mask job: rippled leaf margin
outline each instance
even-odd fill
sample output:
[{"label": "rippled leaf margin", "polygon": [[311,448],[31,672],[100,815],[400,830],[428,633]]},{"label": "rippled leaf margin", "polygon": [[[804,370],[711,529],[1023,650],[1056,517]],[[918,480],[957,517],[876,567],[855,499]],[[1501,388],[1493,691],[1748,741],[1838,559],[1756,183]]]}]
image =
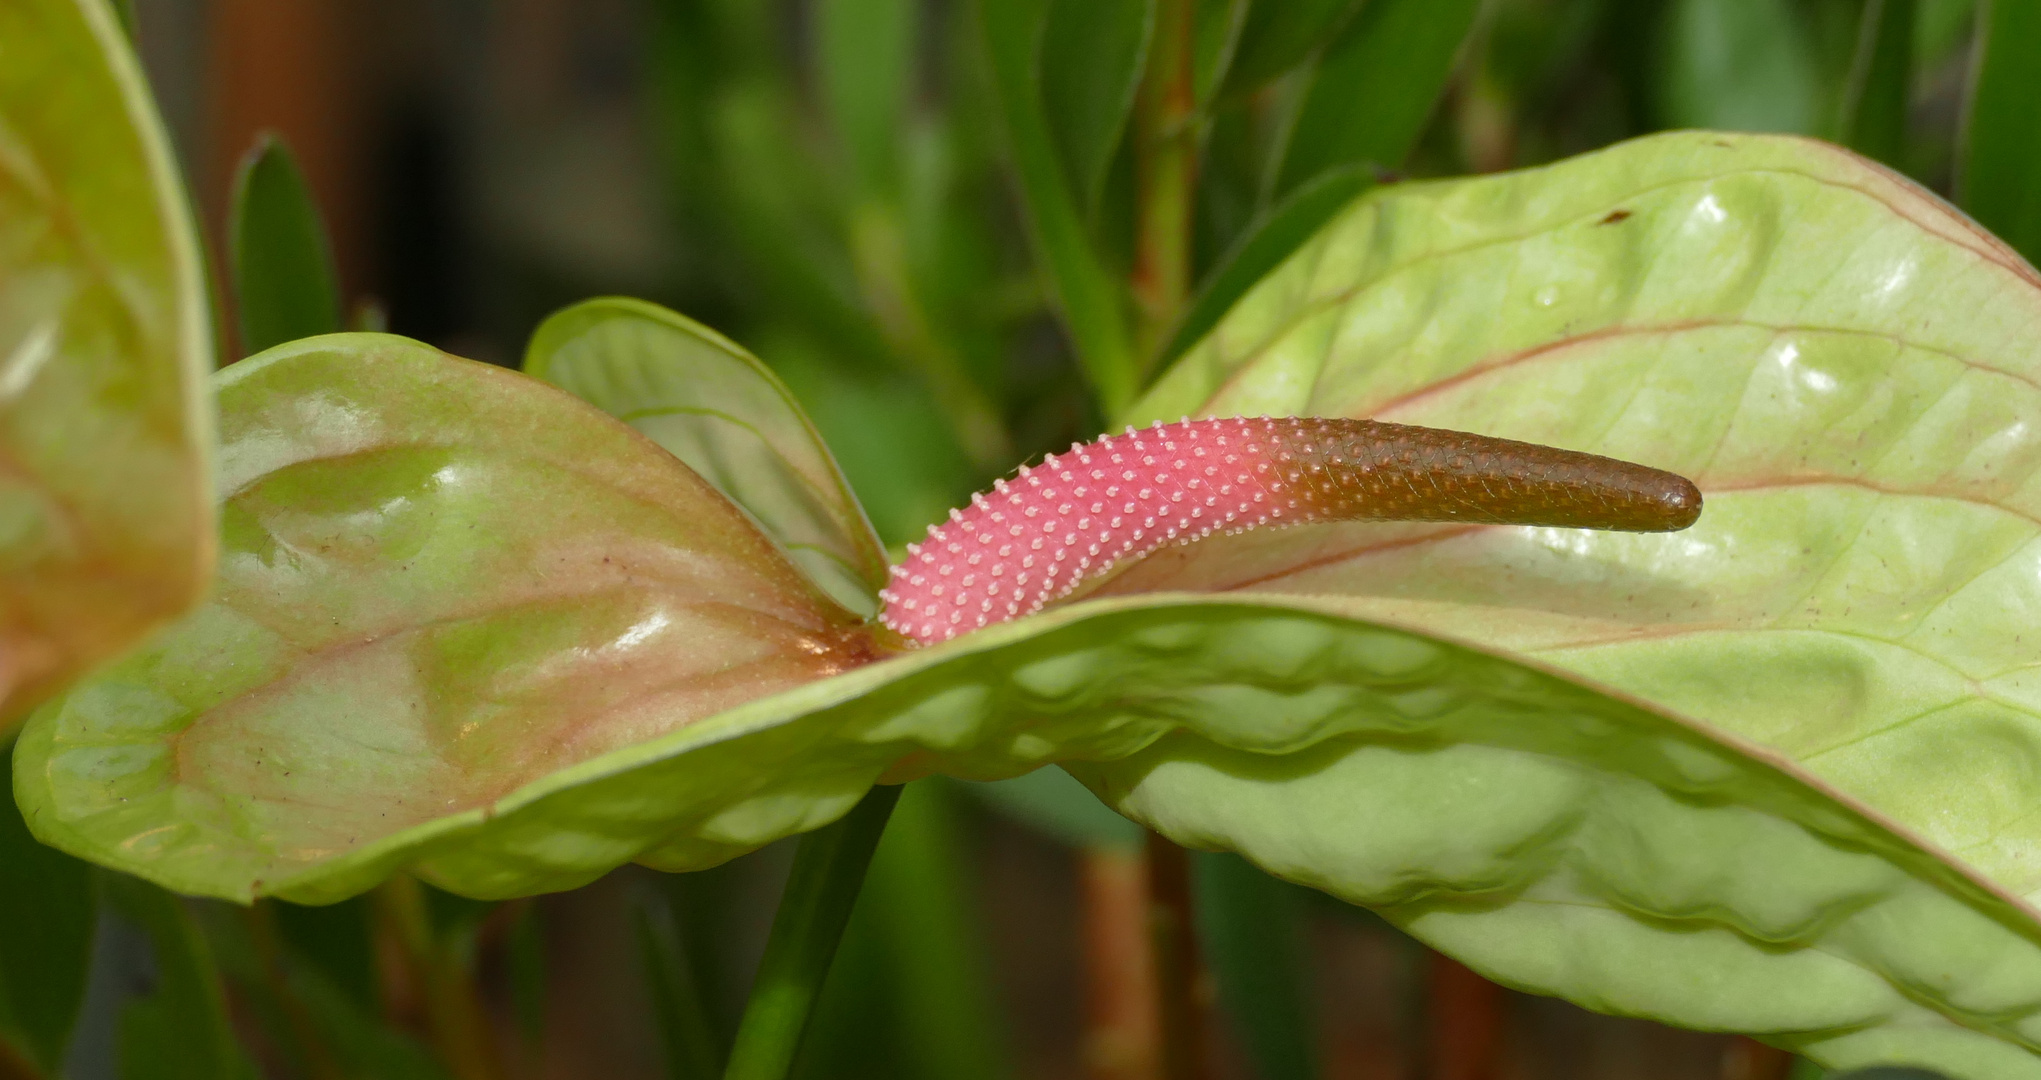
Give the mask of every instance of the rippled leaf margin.
[{"label": "rippled leaf margin", "polygon": [[[1255,413],[1361,416],[1469,430],[1624,457],[1693,476],[1710,502],[1694,530],[1659,538],[1537,530],[1361,525],[1243,535],[1164,553],[1113,581],[1103,593],[1184,590],[1308,595],[1358,618],[1387,620],[1547,664],[1751,741],[1919,834],[2007,895],[2036,894],[2033,669],[2041,656],[2030,636],[2041,535],[2031,479],[2041,462],[2040,277],[2002,244],[1919,187],[1834,147],[1802,139],[1685,132],[1653,137],[1521,174],[1389,187],[1360,199],[1245,298],[1128,419]],[[1501,980],[1693,1026],[1754,1030],[1836,1064],[1915,1060],[1959,1076],[2035,1075],[2034,1035],[2021,1027],[2041,1003],[2032,975],[2004,976],[1989,1012],[2019,1056],[1963,1048],[1894,1019],[1848,1036],[1789,1030],[1808,1002],[1842,1003],[1852,991],[1771,981],[1752,992],[1718,987],[1672,1002],[1637,974],[1677,965],[1678,948],[1653,960],[1542,951],[1560,939],[1530,916],[1566,910],[1563,888],[1554,905],[1513,908],[1517,921],[1387,908],[1415,932]],[[1142,777],[1089,777],[1119,808],[1188,842],[1237,847],[1278,873],[1312,882],[1343,857],[1366,862],[1370,840],[1352,819],[1316,833],[1310,859],[1283,848],[1306,844],[1309,785],[1262,799],[1234,780],[1179,763]],[[1666,889],[1655,912],[1709,920],[1668,897],[1708,873],[1733,876],[1737,846],[1691,837],[1715,855],[1682,869],[1653,853]],[[1848,921],[1855,901],[1839,896],[1805,915]],[[1764,941],[1772,931],[1727,920],[1720,927]],[[1924,918],[1908,933],[1962,935]],[[1375,790],[1360,772],[1347,791]]]}]

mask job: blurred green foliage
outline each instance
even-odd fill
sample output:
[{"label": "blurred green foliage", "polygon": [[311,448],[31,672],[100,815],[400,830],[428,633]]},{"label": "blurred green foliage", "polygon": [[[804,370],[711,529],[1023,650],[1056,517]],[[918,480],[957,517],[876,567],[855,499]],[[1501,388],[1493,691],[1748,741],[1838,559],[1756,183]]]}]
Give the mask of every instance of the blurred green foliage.
[{"label": "blurred green foliage", "polygon": [[[646,69],[679,270],[669,295],[679,308],[735,335],[773,365],[819,425],[887,543],[901,545],[996,475],[1106,426],[1118,405],[1357,193],[1381,181],[1534,165],[1669,126],[1800,132],[1840,140],[1947,193],[2032,259],[2041,251],[2041,85],[2025,67],[2041,47],[2035,4],[1991,4],[1984,36],[1975,0],[804,0],[644,0]],[[79,1067],[73,1027],[114,1038],[116,1076],[239,1076],[254,1069],[227,1024],[230,994],[286,1076],[485,1077],[500,1065],[461,1048],[483,940],[504,942],[522,1047],[536,1054],[547,1004],[540,908],[475,905],[403,883],[392,893],[324,909],[198,907],[34,845],[12,813],[0,829],[0,1053],[25,1076]],[[985,975],[959,829],[972,820],[962,787],[915,786],[879,847],[799,1075],[999,1076],[1010,1068]],[[1197,287],[1155,356],[1136,356],[1130,286],[1142,152],[1134,115],[1163,4],[1191,4],[1196,160],[1189,273]],[[1314,1075],[1296,895],[1233,857],[1201,864],[1199,886],[1220,994],[1265,1077]],[[265,143],[243,171],[231,229],[233,284],[248,350],[335,326],[340,310],[318,214],[285,150]],[[638,896],[635,932],[674,1078],[717,1072],[738,1010],[712,939],[728,930],[730,879],[710,873]],[[1084,791],[1057,772],[990,793],[985,803],[1077,845],[1128,842]],[[389,993],[408,984],[433,999],[409,1022]],[[116,986],[125,962],[148,976]]]}]

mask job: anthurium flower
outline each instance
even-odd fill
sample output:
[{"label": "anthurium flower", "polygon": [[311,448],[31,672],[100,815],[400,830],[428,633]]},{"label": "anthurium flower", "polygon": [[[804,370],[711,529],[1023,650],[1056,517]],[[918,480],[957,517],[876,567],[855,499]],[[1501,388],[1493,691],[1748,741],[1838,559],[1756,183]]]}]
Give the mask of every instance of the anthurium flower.
[{"label": "anthurium flower", "polygon": [[0,40],[9,43],[0,66],[0,729],[9,729],[30,706],[199,602],[213,555],[210,473],[211,420],[203,382],[213,360],[205,293],[195,237],[169,148],[137,63],[111,13],[101,6],[51,0],[27,0],[0,6]]},{"label": "anthurium flower", "polygon": [[1690,133],[1653,137],[1527,173],[1383,188],[1356,200],[1165,374],[1127,421],[1281,416],[1420,424],[1599,455],[1694,479],[1708,507],[1685,532],[1623,533],[1480,522],[1325,522],[1173,543],[1029,614],[913,648],[879,625],[886,561],[832,460],[783,388],[738,347],[679,317],[633,301],[593,301],[543,326],[519,377],[380,334],[317,337],[221,373],[223,554],[214,601],[158,642],[36,714],[17,748],[17,794],[39,837],[193,894],[332,901],[407,867],[454,891],[496,898],[575,886],[629,860],[672,871],[699,868],[837,818],[872,785],[937,773],[989,779],[1061,764],[1116,809],[1186,845],[1236,850],[1273,872],[1367,906],[1495,979],[1604,1010],[1757,1035],[1835,1066],[1906,1060],[1964,1079],[2041,1076],[2041,926],[2037,913],[2033,611],[2041,606],[2033,464],[2041,459],[2041,280],[2004,247],[1913,185],[1832,147],[1803,140]]}]

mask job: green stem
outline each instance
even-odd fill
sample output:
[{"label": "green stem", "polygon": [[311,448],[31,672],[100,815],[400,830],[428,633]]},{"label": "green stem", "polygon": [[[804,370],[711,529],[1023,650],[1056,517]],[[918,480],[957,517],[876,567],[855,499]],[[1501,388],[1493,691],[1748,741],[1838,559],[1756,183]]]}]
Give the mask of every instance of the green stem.
[{"label": "green stem", "polygon": [[902,788],[896,785],[874,787],[843,819],[802,837],[773,925],[755,983],[735,1039],[725,1080],[781,1080],[788,1075],[860,890],[871,859]]},{"label": "green stem", "polygon": [[1195,114],[1197,105],[1193,64],[1193,0],[1158,0],[1153,44],[1141,89],[1136,118],[1137,213],[1134,264],[1130,283],[1140,314],[1137,348],[1145,368],[1151,365],[1180,318],[1189,295],[1196,154]]}]

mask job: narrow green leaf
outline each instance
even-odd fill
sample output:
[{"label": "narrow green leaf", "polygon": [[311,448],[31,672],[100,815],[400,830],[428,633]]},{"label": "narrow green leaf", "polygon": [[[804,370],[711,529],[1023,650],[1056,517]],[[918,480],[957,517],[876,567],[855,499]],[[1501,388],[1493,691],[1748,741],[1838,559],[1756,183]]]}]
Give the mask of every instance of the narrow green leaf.
[{"label": "narrow green leaf", "polygon": [[1762,132],[1812,132],[1818,122],[1816,64],[1811,47],[1791,5],[1774,0],[1675,0],[1668,13],[1657,77],[1658,116],[1662,126]]},{"label": "narrow green leaf", "polygon": [[334,990],[347,996],[363,1015],[373,1015],[381,1009],[370,912],[366,901],[358,898],[341,903],[317,907],[278,903],[274,915],[281,938],[303,962],[317,969]]},{"label": "narrow green leaf", "polygon": [[90,866],[35,842],[11,799],[0,811],[0,1036],[12,1053],[47,1074],[58,1074],[84,997],[95,935],[96,895]]},{"label": "narrow green leaf", "polygon": [[256,1072],[236,1043],[227,1010],[222,982],[210,948],[182,899],[139,880],[116,874],[103,874],[100,883],[106,899],[118,915],[141,929],[150,941],[154,972],[149,991],[124,1004],[119,1025],[118,1054],[120,1080],[254,1080]]},{"label": "narrow green leaf", "polygon": [[210,481],[211,418],[202,383],[213,354],[197,240],[171,155],[140,69],[112,8],[102,0],[16,0],[0,7],[0,193],[0,359],[0,656],[0,729],[37,701],[191,606],[202,596],[213,553]]},{"label": "narrow green leaf", "polygon": [[2041,51],[2041,6],[2026,0],[1994,0],[1981,6],[1979,39],[1964,135],[1964,148],[1958,176],[1959,199],[1965,210],[2032,261],[2041,260],[2041,82],[2034,78],[2033,60]]},{"label": "narrow green leaf", "polygon": [[1057,296],[1059,309],[1081,363],[1107,412],[1116,411],[1131,400],[1136,388],[1136,366],[1122,291],[1105,270],[1090,243],[1078,202],[1065,177],[1043,109],[1037,62],[1049,0],[978,0],[977,14],[1008,146],[1030,222],[1031,235]]},{"label": "narrow green leaf", "polygon": [[1844,97],[1840,141],[1858,152],[1896,168],[1903,168],[1918,0],[1864,0],[1856,51]]},{"label": "narrow green leaf", "polygon": [[931,1079],[965,1077],[999,1080],[1012,1074],[996,1019],[998,1014],[965,855],[956,834],[956,801],[949,789],[930,780],[906,785],[873,860],[862,901],[879,921],[902,1030],[903,1055],[914,1074]]},{"label": "narrow green leaf", "polygon": [[1948,59],[1961,46],[1967,44],[1980,0],[1917,0],[1917,19],[1913,65],[1916,70],[1926,70]]},{"label": "narrow green leaf", "polygon": [[1251,222],[1234,245],[1207,276],[1184,319],[1160,359],[1164,365],[1181,355],[1214,327],[1241,296],[1312,237],[1331,218],[1374,183],[1375,168],[1364,164],[1333,168],[1307,182]]},{"label": "narrow green leaf", "polygon": [[1238,92],[1251,91],[1304,63],[1336,36],[1362,4],[1359,0],[1263,0],[1252,5],[1242,27],[1233,63],[1224,83],[1228,89]]},{"label": "narrow green leaf", "polygon": [[1095,214],[1113,156],[1123,139],[1139,88],[1156,19],[1155,0],[1048,0],[1037,61],[1044,116],[1079,207],[1086,215]]},{"label": "narrow green leaf", "polygon": [[1198,853],[1193,862],[1196,909],[1202,943],[1217,980],[1220,1002],[1239,1028],[1239,1037],[1262,1080],[1312,1080],[1319,1075],[1303,920],[1305,893],[1297,886],[1273,878],[1238,856],[1228,853]]},{"label": "narrow green leaf", "polygon": [[1251,0],[1198,0],[1194,16],[1194,84],[1199,102],[1209,104],[1224,84],[1233,64],[1252,5]]},{"label": "narrow green leaf", "polygon": [[904,145],[903,129],[914,78],[918,5],[911,0],[825,0],[816,6],[816,41],[820,90],[838,136],[848,150],[860,188],[870,198],[893,190]]},{"label": "narrow green leaf", "polygon": [[832,597],[859,615],[873,615],[888,573],[886,555],[830,452],[784,384],[742,347],[696,322],[647,302],[613,298],[588,301],[553,314],[533,333],[524,362],[525,373],[558,386],[632,426],[683,461],[743,509]]},{"label": "narrow green leaf", "polygon": [[320,1062],[293,1061],[308,1076],[329,1075],[336,1066],[342,1075],[387,1080],[448,1080],[447,1072],[416,1038],[387,1023],[375,989],[346,986],[339,980],[353,977],[348,959],[361,964],[373,979],[374,950],[365,933],[359,938],[358,955],[336,962],[333,954],[349,937],[348,933],[310,938],[311,953],[302,949],[307,924],[327,932],[333,927],[316,921],[293,924],[291,915],[318,915],[337,911],[358,915],[366,905],[358,900],[328,908],[306,908],[271,902],[283,945],[282,956],[267,956],[254,935],[261,914],[243,908],[213,904],[198,905],[195,913],[208,945],[236,999],[273,1047],[318,1053]]},{"label": "narrow green leaf", "polygon": [[528,1060],[539,1060],[543,1058],[547,999],[547,970],[541,909],[531,901],[524,901],[515,916],[509,933],[506,951],[513,1017],[518,1038],[520,1056]]},{"label": "narrow green leaf", "polygon": [[708,1012],[706,1000],[694,967],[682,946],[678,928],[667,905],[656,898],[642,897],[632,909],[640,952],[670,1080],[711,1080],[722,1075],[725,1065],[725,1052]]},{"label": "narrow green leaf", "polygon": [[1481,0],[1368,0],[1345,30],[1321,54],[1296,121],[1288,137],[1274,192],[1280,198],[1332,168],[1367,163],[1381,169],[1396,169],[1412,149],[1444,88],[1481,7]]},{"label": "narrow green leaf", "polygon": [[288,147],[277,136],[264,134],[243,160],[235,178],[229,225],[233,276],[243,355],[255,354],[285,342],[341,330],[341,301],[325,229],[312,194]]},{"label": "narrow green leaf", "polygon": [[778,908],[752,993],[733,1045],[724,1080],[784,1080],[792,1066],[878,844],[901,791],[899,786],[874,786],[842,819],[802,838]]}]

